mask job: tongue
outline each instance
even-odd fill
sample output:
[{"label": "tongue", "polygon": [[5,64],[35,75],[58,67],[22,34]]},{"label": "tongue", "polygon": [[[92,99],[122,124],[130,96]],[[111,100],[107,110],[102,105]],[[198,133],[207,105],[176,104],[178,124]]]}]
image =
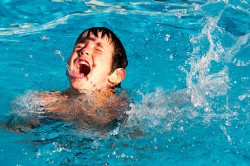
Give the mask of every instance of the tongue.
[{"label": "tongue", "polygon": [[81,73],[85,75],[86,77],[90,72],[90,68],[86,65],[80,65],[80,68],[79,73]]}]

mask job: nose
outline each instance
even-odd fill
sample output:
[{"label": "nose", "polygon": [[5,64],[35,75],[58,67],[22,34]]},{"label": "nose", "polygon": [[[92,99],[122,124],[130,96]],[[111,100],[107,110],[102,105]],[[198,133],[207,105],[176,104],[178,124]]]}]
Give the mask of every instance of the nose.
[{"label": "nose", "polygon": [[78,50],[78,55],[81,56],[86,55],[90,55],[90,53],[89,49],[88,49],[85,47],[82,48]]}]

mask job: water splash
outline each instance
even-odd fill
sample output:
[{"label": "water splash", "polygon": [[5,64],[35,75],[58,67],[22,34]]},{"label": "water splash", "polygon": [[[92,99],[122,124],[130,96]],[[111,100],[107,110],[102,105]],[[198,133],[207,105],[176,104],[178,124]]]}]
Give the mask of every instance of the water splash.
[{"label": "water splash", "polygon": [[184,112],[190,105],[190,99],[187,95],[185,90],[181,90],[176,92],[168,92],[160,88],[158,88],[153,92],[145,94],[138,92],[137,93],[142,96],[142,101],[138,103],[139,102],[134,102],[130,104],[131,109],[127,113],[129,116],[127,122],[126,127],[130,128],[131,132],[131,128],[138,129],[145,133],[149,133],[149,132],[153,131],[153,133],[160,133],[172,130],[175,123],[184,120],[188,117],[193,117],[198,115],[194,112]]},{"label": "water splash", "polygon": [[59,55],[60,59],[65,63],[65,59],[62,54],[60,50],[56,50],[55,49],[54,54]]},{"label": "water splash", "polygon": [[[188,58],[185,65],[178,68],[186,74],[186,89],[181,90],[169,93],[164,90],[159,88],[152,92],[147,94],[139,93],[141,96],[141,102],[131,103],[131,110],[128,112],[129,116],[127,127],[134,129],[138,128],[143,132],[148,134],[170,132],[177,130],[179,134],[184,131],[187,132],[190,124],[195,125],[201,125],[208,126],[219,129],[226,137],[231,146],[235,143],[231,134],[226,128],[232,126],[235,120],[239,120],[241,115],[234,104],[230,104],[239,102],[230,96],[232,85],[232,77],[230,72],[232,64],[238,64],[241,66],[248,66],[248,61],[243,61],[235,60],[234,57],[245,48],[249,46],[248,42],[250,33],[239,36],[235,36],[229,32],[222,26],[220,25],[227,9],[233,6],[226,1],[219,1],[221,8],[217,11],[217,15],[209,14],[205,14],[206,23],[197,36],[191,35],[190,38],[190,42],[193,47],[193,51],[188,54]],[[216,5],[217,1],[212,3],[211,1],[199,7],[204,13],[204,6]],[[239,96],[239,100],[245,100],[249,95],[244,94]],[[165,40],[170,39],[167,35]],[[192,122],[188,124],[190,120]]]},{"label": "water splash", "polygon": [[230,135],[229,135],[227,130],[225,126],[220,126],[221,130],[223,131],[227,138],[229,143],[232,144],[232,140]]},{"label": "water splash", "polygon": [[[210,1],[203,5],[194,5],[195,9],[204,14],[204,18],[205,24],[198,35],[190,35],[190,42],[193,47],[193,51],[187,54],[188,58],[185,65],[179,67],[186,75],[186,89],[170,93],[162,89],[157,88],[155,91],[146,94],[140,93],[141,97],[141,102],[131,103],[131,110],[128,111],[129,117],[127,125],[130,129],[137,128],[148,134],[154,132],[158,133],[167,132],[171,132],[178,129],[178,133],[185,131],[188,132],[189,125],[196,125],[197,124],[219,129],[226,136],[229,143],[233,144],[231,133],[224,129],[232,125],[232,121],[239,119],[240,114],[236,108],[232,103],[238,103],[232,97],[231,93],[233,80],[231,70],[232,62],[239,52],[246,47],[248,47],[249,33],[240,36],[236,36],[225,28],[224,21],[229,8],[231,9],[233,5],[226,1]],[[243,66],[247,66],[249,61],[239,62]],[[217,7],[214,13],[210,10],[214,5]],[[166,34],[165,41],[169,41],[170,35]],[[239,99],[245,99],[247,95],[240,95]],[[172,54],[169,59],[173,59]],[[237,64],[238,60],[233,63]],[[187,124],[189,120],[191,123]],[[208,9],[211,13],[207,12]]]},{"label": "water splash", "polygon": [[[225,4],[219,2],[222,7],[216,16],[210,13],[205,15],[206,17],[206,25],[202,28],[201,33],[196,36],[190,36],[190,41],[193,47],[193,51],[188,55],[189,57],[184,67],[180,65],[179,69],[186,73],[187,94],[190,96],[190,100],[193,106],[188,108],[189,113],[195,111],[203,120],[203,124],[206,124],[214,128],[219,128],[225,136],[230,145],[234,145],[238,143],[232,135],[234,134],[228,129],[235,124],[240,125],[246,123],[243,117],[247,116],[245,109],[250,107],[247,103],[245,107],[238,106],[241,105],[239,100],[246,100],[245,96],[249,96],[249,91],[238,96],[238,102],[232,94],[233,85],[237,83],[234,79],[231,69],[232,65],[244,67],[248,66],[248,61],[240,60],[234,57],[237,56],[246,48],[250,48],[248,43],[250,34],[248,31],[239,36],[239,33],[234,33],[221,26],[227,9],[231,8],[243,11],[249,14],[249,11],[241,10],[240,6],[237,7],[228,3],[229,2],[224,0]],[[205,13],[204,6],[211,7],[210,4],[217,4],[210,1],[201,7]],[[244,76],[243,78],[248,78]]]},{"label": "water splash", "polygon": [[65,65],[66,66],[66,70],[69,75],[73,75],[73,73],[71,72],[73,72],[69,65],[65,60],[65,59],[60,50],[56,50],[55,49],[54,54],[59,55],[60,58]]},{"label": "water splash", "polygon": [[[230,38],[235,39],[233,44],[229,48],[223,45],[223,39],[231,36],[221,27],[218,24],[222,17],[222,15],[227,8],[233,5],[227,5],[227,2],[225,2],[224,7],[219,11],[217,16],[212,17],[206,15],[207,21],[200,34],[196,36],[191,36],[190,41],[193,46],[193,52],[189,54],[190,58],[186,62],[187,66],[179,68],[186,73],[187,94],[190,94],[193,105],[197,108],[203,108],[205,113],[215,114],[221,111],[225,113],[231,113],[228,106],[228,92],[230,88],[229,63],[231,63],[233,58],[242,48],[247,42],[249,38],[249,34],[244,35],[237,38],[235,36]],[[205,6],[213,4],[210,1]],[[222,107],[217,107],[222,104]]]},{"label": "water splash", "polygon": [[15,114],[19,115],[23,117],[27,117],[27,118],[32,116],[36,117],[36,116],[40,117],[41,116],[43,117],[44,112],[42,107],[40,106],[43,105],[44,105],[44,103],[38,96],[39,91],[35,91],[29,90],[30,91],[26,91],[25,94],[17,98],[13,101],[12,102],[11,107],[12,105],[12,112]]}]

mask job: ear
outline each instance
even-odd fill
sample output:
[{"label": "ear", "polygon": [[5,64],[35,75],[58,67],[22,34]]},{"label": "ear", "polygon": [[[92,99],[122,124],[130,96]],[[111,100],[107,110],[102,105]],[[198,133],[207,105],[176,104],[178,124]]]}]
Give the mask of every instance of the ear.
[{"label": "ear", "polygon": [[108,75],[108,81],[112,84],[116,85],[122,82],[124,79],[126,75],[126,73],[125,69],[121,68],[116,69],[109,77]]}]

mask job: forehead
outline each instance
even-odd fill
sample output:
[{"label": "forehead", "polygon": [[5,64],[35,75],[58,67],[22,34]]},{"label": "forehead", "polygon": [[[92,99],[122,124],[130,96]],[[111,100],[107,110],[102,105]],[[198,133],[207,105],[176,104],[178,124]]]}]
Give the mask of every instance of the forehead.
[{"label": "forehead", "polygon": [[90,31],[85,31],[87,32],[84,32],[78,40],[77,43],[78,43],[82,42],[86,40],[90,40],[95,42],[99,42],[104,44],[109,45],[113,47],[114,46],[112,40],[111,35],[105,34],[102,33],[104,32],[100,31],[95,34],[94,33]]}]

